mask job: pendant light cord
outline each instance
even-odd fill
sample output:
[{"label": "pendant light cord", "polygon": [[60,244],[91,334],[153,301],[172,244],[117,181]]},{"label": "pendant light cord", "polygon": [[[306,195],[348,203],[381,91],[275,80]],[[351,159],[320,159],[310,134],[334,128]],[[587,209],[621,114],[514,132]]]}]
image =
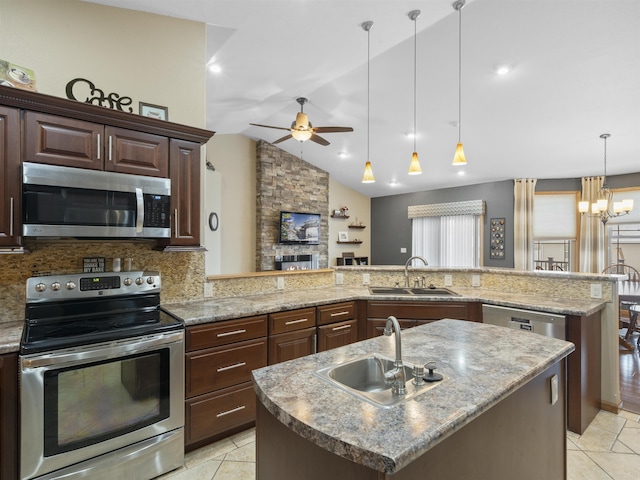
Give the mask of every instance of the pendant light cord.
[{"label": "pendant light cord", "polygon": [[416,102],[417,94],[416,96],[417,86],[416,88],[417,82],[417,19],[419,13],[414,17],[414,76],[413,95],[414,99],[413,112],[414,129],[413,134],[413,151],[416,152],[416,138],[417,134],[416,125]]},{"label": "pendant light cord", "polygon": [[367,54],[368,58],[367,65],[367,161],[370,161],[369,148],[370,139],[369,141],[370,132],[370,31],[371,25],[367,30]]},{"label": "pendant light cord", "polygon": [[461,64],[462,66],[461,57],[461,48],[462,36],[461,32],[462,28],[461,26],[462,22],[462,8],[464,5],[464,3],[458,7],[459,21],[459,50],[458,73],[459,80],[458,97],[458,126],[459,134],[458,143],[462,142],[461,141]]}]

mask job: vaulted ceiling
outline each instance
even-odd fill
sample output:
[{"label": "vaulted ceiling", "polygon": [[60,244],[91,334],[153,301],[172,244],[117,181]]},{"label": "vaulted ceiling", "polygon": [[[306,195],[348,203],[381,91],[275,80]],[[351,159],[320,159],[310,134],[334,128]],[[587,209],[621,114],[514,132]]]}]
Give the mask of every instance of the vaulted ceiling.
[{"label": "vaulted ceiling", "polygon": [[[332,177],[349,187],[371,197],[517,178],[573,178],[604,173],[602,132],[611,134],[607,144],[607,174],[640,172],[640,0],[468,0],[462,11],[461,136],[468,162],[466,167],[451,166],[458,135],[458,14],[452,7],[453,0],[392,1],[380,0],[94,0],[98,3],[199,21],[207,24],[209,60],[220,66],[220,73],[207,73],[207,127],[221,134],[237,133],[271,142],[287,134],[281,130],[253,127],[250,123],[289,127],[300,108],[295,98],[308,97],[304,110],[314,126],[352,126],[355,132],[322,134],[329,146],[289,139],[277,146],[329,172]],[[413,146],[414,96],[414,26],[417,30],[416,145],[424,174],[407,176]],[[372,185],[360,183],[368,152],[376,180]],[[407,15],[416,8],[422,11],[415,24]],[[360,25],[370,20],[375,23],[368,34]],[[496,68],[505,64],[511,71],[498,76]]]}]

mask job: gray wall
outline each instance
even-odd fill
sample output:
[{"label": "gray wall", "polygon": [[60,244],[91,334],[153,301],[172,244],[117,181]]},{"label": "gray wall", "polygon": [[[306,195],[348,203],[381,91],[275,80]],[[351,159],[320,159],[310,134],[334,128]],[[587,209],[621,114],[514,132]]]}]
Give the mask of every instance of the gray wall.
[{"label": "gray wall", "polygon": [[[372,244],[371,255],[371,265],[403,265],[411,254],[411,222],[408,218],[407,206],[416,205],[433,204],[473,200],[486,200],[486,212],[483,225],[484,239],[483,266],[514,268],[513,251],[513,214],[514,202],[513,193],[514,183],[512,179],[504,181],[391,196],[371,198],[371,240]],[[505,259],[495,260],[489,259],[489,220],[498,217],[506,218],[505,239]],[[551,191],[555,192],[568,191],[581,191],[581,179],[567,178],[569,179],[539,179],[536,184],[536,192]],[[607,177],[607,184],[611,189],[636,187],[640,186],[640,172],[626,175],[611,176]],[[399,253],[402,247],[407,248],[407,254]]]}]

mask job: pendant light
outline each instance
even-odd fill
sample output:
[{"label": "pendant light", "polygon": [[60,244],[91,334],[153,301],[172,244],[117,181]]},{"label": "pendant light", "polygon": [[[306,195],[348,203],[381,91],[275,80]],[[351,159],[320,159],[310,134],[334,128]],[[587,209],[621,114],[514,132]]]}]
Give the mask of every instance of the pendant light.
[{"label": "pendant light", "polygon": [[459,83],[458,87],[458,141],[452,165],[457,166],[466,165],[467,163],[463,149],[463,145],[461,141],[461,62],[461,50],[462,36],[461,32],[462,28],[462,8],[465,6],[466,0],[458,0],[453,3],[453,8],[459,13],[459,40],[458,83]]},{"label": "pendant light", "polygon": [[367,158],[364,173],[362,179],[362,183],[374,183],[375,181],[369,157],[369,142],[370,120],[369,110],[370,108],[370,30],[373,25],[373,21],[366,21],[361,26],[367,33],[367,53],[368,57],[367,64]]},{"label": "pendant light", "polygon": [[410,175],[418,175],[422,174],[422,170],[420,164],[416,147],[416,138],[417,134],[416,125],[416,95],[417,73],[417,19],[421,13],[420,10],[414,10],[408,13],[410,19],[414,22],[414,64],[413,107],[413,151],[408,173]]}]

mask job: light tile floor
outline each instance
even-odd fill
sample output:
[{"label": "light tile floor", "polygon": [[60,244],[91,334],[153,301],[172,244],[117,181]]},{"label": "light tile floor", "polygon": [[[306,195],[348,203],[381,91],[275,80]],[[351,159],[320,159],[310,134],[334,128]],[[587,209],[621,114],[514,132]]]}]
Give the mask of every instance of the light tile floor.
[{"label": "light tile floor", "polygon": [[[567,480],[640,480],[640,415],[624,411],[617,414],[601,411],[583,434],[578,435],[568,431],[567,438]],[[255,480],[255,429],[250,429],[187,454],[184,467],[161,477],[159,480]]]}]

